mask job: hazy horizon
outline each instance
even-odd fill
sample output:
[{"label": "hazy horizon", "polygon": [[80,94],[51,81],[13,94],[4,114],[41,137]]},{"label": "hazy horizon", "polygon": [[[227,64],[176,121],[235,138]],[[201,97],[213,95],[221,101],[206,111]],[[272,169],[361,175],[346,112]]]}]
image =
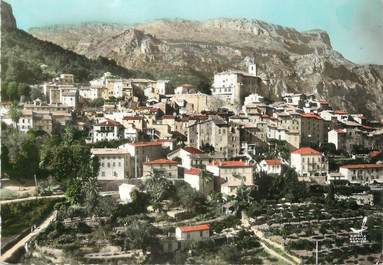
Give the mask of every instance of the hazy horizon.
[{"label": "hazy horizon", "polygon": [[278,0],[186,0],[182,1],[166,0],[113,0],[109,1],[99,0],[36,0],[32,1],[24,0],[7,0],[12,6],[18,27],[26,31],[30,28],[65,24],[66,25],[74,25],[82,23],[114,23],[128,25],[132,25],[160,19],[182,19],[199,21],[217,18],[233,18],[254,19],[277,25],[294,28],[299,31],[320,30],[328,32],[333,48],[343,54],[345,58],[357,63],[366,63],[383,64],[383,15],[383,0],[323,0],[319,1],[313,0],[286,0],[282,2]]}]

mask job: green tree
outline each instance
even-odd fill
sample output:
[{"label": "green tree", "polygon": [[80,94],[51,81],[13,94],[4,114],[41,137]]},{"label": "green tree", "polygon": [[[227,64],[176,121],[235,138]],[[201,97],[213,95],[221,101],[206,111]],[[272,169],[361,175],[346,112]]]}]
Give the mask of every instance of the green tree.
[{"label": "green tree", "polygon": [[18,98],[20,98],[20,96],[24,96],[29,97],[30,92],[30,88],[27,84],[23,83],[18,83],[17,90]]},{"label": "green tree", "polygon": [[240,252],[236,246],[232,245],[225,245],[219,250],[218,254],[222,259],[230,264],[239,264],[240,262],[241,255]]},{"label": "green tree", "polygon": [[93,100],[90,105],[94,107],[102,107],[104,104],[104,99],[100,98]]},{"label": "green tree", "polygon": [[13,163],[12,168],[10,172],[10,178],[21,182],[27,179],[34,179],[35,174],[37,174],[39,169],[39,151],[34,139],[29,138],[21,143],[21,147],[20,151],[15,155],[15,159]]},{"label": "green tree", "polygon": [[201,146],[200,149],[202,151],[206,153],[214,153],[215,151],[214,147],[212,145],[208,144],[205,144]]},{"label": "green tree", "polygon": [[36,87],[32,87],[29,94],[30,99],[33,100],[38,99],[38,98],[43,100],[44,99],[45,99],[43,94],[40,88]]},{"label": "green tree", "polygon": [[319,150],[327,156],[327,155],[331,155],[331,154],[333,155],[337,153],[336,147],[334,143],[323,143],[322,145],[321,143]]},{"label": "green tree", "polygon": [[253,233],[246,230],[240,230],[237,236],[236,242],[237,240],[236,245],[239,249],[243,250],[244,249],[249,249],[253,248],[260,247],[260,244],[257,238]]},{"label": "green tree", "polygon": [[175,199],[185,208],[191,210],[189,211],[198,212],[205,212],[207,205],[206,199],[203,194],[200,193],[193,189],[188,183],[184,182],[178,182],[177,181],[175,191],[176,189],[176,197]]},{"label": "green tree", "polygon": [[9,98],[7,94],[8,83],[4,81],[1,84],[1,97],[2,101],[6,101],[10,99]]},{"label": "green tree", "polygon": [[160,177],[153,177],[155,178],[150,178],[145,181],[145,187],[147,191],[151,197],[153,202],[156,203],[160,202],[165,199],[169,198],[174,192],[174,187],[170,180]]},{"label": "green tree", "polygon": [[12,120],[15,124],[15,125],[17,129],[17,124],[19,120],[22,115],[22,113],[19,107],[17,102],[14,101],[10,106],[9,113],[10,116]]},{"label": "green tree", "polygon": [[333,184],[330,184],[328,187],[327,195],[325,199],[326,206],[331,207],[333,207],[334,206],[336,202],[335,197],[335,188]]},{"label": "green tree", "polygon": [[203,80],[199,82],[197,88],[198,86],[198,90],[202,93],[206,94],[211,95],[211,83],[207,81]]},{"label": "green tree", "polygon": [[240,214],[242,210],[247,210],[255,200],[255,190],[249,186],[241,185],[237,188],[236,195],[232,200],[232,204],[234,209],[237,214]]},{"label": "green tree", "polygon": [[129,224],[126,228],[124,243],[124,249],[137,249],[150,250],[154,248],[154,247],[158,247],[158,240],[156,236],[157,230],[147,221],[136,220]]},{"label": "green tree", "polygon": [[278,176],[273,179],[273,177],[263,173],[261,173],[256,176],[257,189],[256,194],[256,199],[258,200],[271,199],[276,195],[278,194],[274,193],[275,189],[274,190],[274,185],[277,186],[276,180],[281,178]]},{"label": "green tree", "polygon": [[13,100],[14,101],[19,99],[18,96],[18,84],[16,82],[12,81],[10,82],[9,82],[7,87],[6,90],[6,94],[9,100]]},{"label": "green tree", "polygon": [[3,144],[1,147],[1,177],[3,178],[10,175],[10,174],[12,167],[10,161],[9,155],[9,151],[6,145]]},{"label": "green tree", "polygon": [[89,213],[95,212],[97,205],[98,196],[97,177],[99,169],[99,162],[97,158],[91,155],[90,148],[84,143],[82,138],[77,135],[77,131],[71,127],[67,127],[64,132],[63,138],[60,142],[60,137],[53,137],[43,145],[41,154],[40,167],[47,171],[47,174],[51,175],[57,180],[63,183],[67,186],[66,196],[68,201],[72,204],[81,204],[85,206]]}]

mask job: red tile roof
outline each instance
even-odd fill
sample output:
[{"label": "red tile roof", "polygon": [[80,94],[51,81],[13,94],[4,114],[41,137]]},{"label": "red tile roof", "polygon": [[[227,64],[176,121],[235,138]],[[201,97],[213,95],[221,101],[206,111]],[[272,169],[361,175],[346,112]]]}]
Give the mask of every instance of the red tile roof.
[{"label": "red tile roof", "polygon": [[150,110],[148,111],[153,112],[157,112],[161,111],[160,108],[155,108],[153,107],[148,109]]},{"label": "red tile roof", "polygon": [[282,161],[280,160],[265,160],[266,164],[271,165],[281,165],[282,163]]},{"label": "red tile roof", "polygon": [[177,86],[179,87],[183,87],[190,88],[195,87],[191,84],[185,83],[186,84],[181,84]]},{"label": "red tile roof", "polygon": [[148,161],[143,164],[148,165],[157,165],[166,164],[177,165],[177,162],[172,160],[162,159],[158,159],[156,160]]},{"label": "red tile roof", "polygon": [[290,153],[293,154],[310,155],[320,155],[322,154],[318,151],[310,147],[305,147],[298,149]]},{"label": "red tile roof", "polygon": [[194,154],[203,154],[204,152],[196,148],[188,146],[189,147],[183,147],[182,149],[189,153]]},{"label": "red tile roof", "polygon": [[372,151],[369,153],[369,157],[373,158],[377,156],[381,155],[382,152],[380,151],[374,150],[376,151]]},{"label": "red tile roof", "polygon": [[355,169],[366,169],[379,168],[383,168],[383,164],[350,164],[348,165],[344,165],[340,166],[340,168]]},{"label": "red tile roof", "polygon": [[342,129],[338,129],[335,131],[339,134],[346,134],[346,131]]},{"label": "red tile roof", "polygon": [[172,115],[164,115],[163,114],[162,119],[174,119],[176,118]]},{"label": "red tile roof", "polygon": [[173,140],[171,139],[158,139],[154,141],[162,143],[170,142],[173,142]]},{"label": "red tile roof", "polygon": [[107,120],[99,122],[97,125],[106,126],[122,126],[119,122],[109,119],[107,119]]},{"label": "red tile roof", "polygon": [[189,120],[207,120],[208,118],[208,116],[206,115],[194,115],[192,116],[191,117],[190,115]]},{"label": "red tile roof", "polygon": [[152,141],[154,142],[142,142],[132,143],[131,145],[135,147],[144,147],[157,146],[162,145],[162,143],[157,141]]},{"label": "red tile roof", "polygon": [[209,164],[209,165],[221,167],[252,167],[253,165],[254,164],[244,162],[242,161],[225,161],[221,162],[214,162]]},{"label": "red tile roof", "polygon": [[342,110],[336,110],[335,109],[334,114],[343,115],[344,115],[348,113]]},{"label": "red tile roof", "polygon": [[125,120],[141,120],[144,118],[141,116],[126,116],[122,119]]},{"label": "red tile roof", "polygon": [[184,226],[180,227],[180,230],[183,232],[193,232],[200,231],[209,230],[210,227],[209,224],[200,224],[202,225],[188,226]]},{"label": "red tile roof", "polygon": [[192,167],[193,168],[187,169],[184,170],[184,174],[195,175],[199,175],[201,173],[201,169]]},{"label": "red tile roof", "polygon": [[304,118],[308,118],[313,119],[322,120],[322,118],[316,114],[314,113],[305,113],[300,115],[302,116],[300,117]]}]

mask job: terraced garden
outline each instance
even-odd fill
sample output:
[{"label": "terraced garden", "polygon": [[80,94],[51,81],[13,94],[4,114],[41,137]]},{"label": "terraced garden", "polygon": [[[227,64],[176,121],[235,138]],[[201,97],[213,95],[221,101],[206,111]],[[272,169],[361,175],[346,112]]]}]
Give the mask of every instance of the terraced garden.
[{"label": "terraced garden", "polygon": [[[382,246],[383,216],[378,208],[370,207],[360,207],[353,205],[346,206],[342,209],[337,207],[325,207],[321,204],[308,203],[306,204],[279,204],[259,209],[257,215],[253,216],[252,223],[254,228],[263,232],[265,237],[283,246],[286,251],[302,259],[304,263],[315,263],[315,255],[316,241],[318,241],[319,247],[319,262],[322,264],[374,264],[379,257]],[[367,242],[359,244],[350,242],[351,228],[360,229],[364,215],[368,217],[366,234]]]}]

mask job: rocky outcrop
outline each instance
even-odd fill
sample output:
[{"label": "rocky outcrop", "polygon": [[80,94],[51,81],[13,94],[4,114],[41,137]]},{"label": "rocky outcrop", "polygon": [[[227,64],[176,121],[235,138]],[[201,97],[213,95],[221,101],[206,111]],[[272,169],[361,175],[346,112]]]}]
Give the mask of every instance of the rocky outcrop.
[{"label": "rocky outcrop", "polygon": [[204,21],[174,20],[161,20],[129,27],[125,25],[91,24],[72,26],[58,26],[46,28],[36,28],[29,31],[35,36],[44,40],[48,40],[92,58],[100,56],[111,58],[124,67],[150,72],[155,76],[188,81],[194,78],[207,80],[211,79],[214,72],[230,69],[246,70],[248,63],[254,60],[258,66],[258,74],[267,82],[268,89],[263,93],[267,96],[277,98],[282,92],[298,92],[313,93],[323,98],[329,99],[334,106],[351,111],[362,112],[377,118],[383,118],[383,70],[381,66],[371,65],[358,65],[349,61],[332,48],[330,38],[326,32],[319,30],[300,32],[294,29],[270,24],[256,20],[222,18]]},{"label": "rocky outcrop", "polygon": [[9,31],[17,28],[16,21],[12,11],[12,7],[7,3],[3,1],[0,2],[1,14],[1,30]]}]

